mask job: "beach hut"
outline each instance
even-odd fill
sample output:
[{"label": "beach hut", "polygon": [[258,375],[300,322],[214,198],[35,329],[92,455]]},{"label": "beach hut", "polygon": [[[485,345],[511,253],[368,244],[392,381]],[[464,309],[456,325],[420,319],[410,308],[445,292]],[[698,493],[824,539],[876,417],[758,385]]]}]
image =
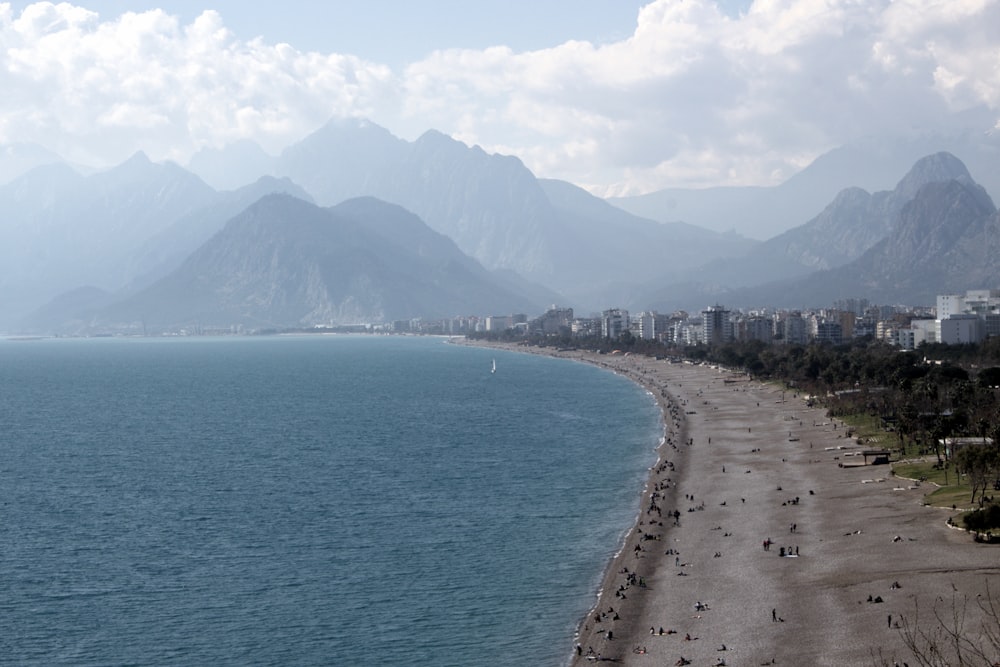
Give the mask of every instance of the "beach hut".
[{"label": "beach hut", "polygon": [[944,450],[946,459],[950,459],[959,451],[963,448],[970,446],[987,446],[993,444],[993,439],[988,437],[949,437],[938,441]]},{"label": "beach hut", "polygon": [[861,451],[866,465],[869,465],[869,457],[873,458],[870,465],[889,464],[890,451],[886,449],[870,449]]}]

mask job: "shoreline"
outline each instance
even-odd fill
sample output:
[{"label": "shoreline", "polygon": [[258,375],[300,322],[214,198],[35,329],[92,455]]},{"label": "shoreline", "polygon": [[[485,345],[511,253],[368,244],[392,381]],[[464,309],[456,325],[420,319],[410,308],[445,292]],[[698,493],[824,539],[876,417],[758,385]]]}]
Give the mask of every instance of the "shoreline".
[{"label": "shoreline", "polygon": [[[858,465],[863,447],[846,436],[844,425],[790,393],[719,369],[636,356],[603,355],[490,343],[490,347],[578,360],[624,375],[652,393],[661,408],[664,432],[640,499],[637,516],[603,574],[598,600],[577,626],[576,648],[565,662],[571,666],[609,661],[628,665],[677,664],[686,659],[693,665],[869,665],[913,659],[904,641],[904,631],[919,606],[921,627],[932,619],[935,604],[952,604],[953,595],[970,597],[966,628],[978,628],[981,615],[973,602],[989,577],[1000,573],[994,549],[945,524],[951,511],[924,506],[921,485],[893,477],[888,466]],[[678,526],[668,513],[679,513]]]}]

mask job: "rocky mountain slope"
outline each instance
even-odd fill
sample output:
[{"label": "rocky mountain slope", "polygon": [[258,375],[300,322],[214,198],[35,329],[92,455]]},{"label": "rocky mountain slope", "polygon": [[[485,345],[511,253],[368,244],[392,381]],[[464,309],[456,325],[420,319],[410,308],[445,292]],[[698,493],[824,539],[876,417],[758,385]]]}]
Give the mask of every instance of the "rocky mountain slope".
[{"label": "rocky mountain slope", "polygon": [[436,131],[429,131],[413,142],[402,141],[374,123],[358,120],[334,120],[281,153],[272,171],[301,185],[320,205],[332,205],[351,197],[372,196],[403,206],[456,242],[460,249],[490,269],[512,270],[530,281],[546,284],[580,308],[604,308],[609,300],[659,275],[666,260],[680,269],[692,267],[712,258],[730,256],[744,251],[755,243],[734,234],[720,234],[682,223],[660,224],[626,213],[572,185],[537,179],[517,158],[487,153],[478,147],[470,147]]},{"label": "rocky mountain slope", "polygon": [[957,179],[971,181],[971,176],[963,163],[950,153],[938,153],[919,159],[892,190],[870,193],[858,188],[848,188],[840,192],[822,212],[807,222],[754,247],[744,256],[709,263],[698,272],[702,276],[712,276],[713,282],[730,286],[751,286],[768,282],[804,276],[816,271],[834,268],[851,262],[888,235],[898,220],[901,210],[924,184]]},{"label": "rocky mountain slope", "polygon": [[835,299],[863,296],[877,303],[933,304],[937,293],[963,293],[969,289],[995,288],[1000,282],[1000,263],[996,259],[1000,250],[1000,215],[985,189],[968,178],[961,177],[924,184],[903,207],[890,233],[856,260],[837,268],[816,273],[797,281],[768,284],[755,289],[736,292],[733,297],[739,300],[761,301],[789,307],[831,304]]},{"label": "rocky mountain slope", "polygon": [[76,313],[75,326],[155,330],[182,327],[213,327],[282,328],[489,313],[536,312],[544,306],[517,292],[460,252],[453,242],[429,229],[419,218],[397,206],[371,198],[352,199],[331,208],[322,208],[290,195],[267,195],[237,216],[170,274],[130,297],[93,313]]},{"label": "rocky mountain slope", "polygon": [[0,188],[0,208],[4,213],[0,234],[0,318],[19,313],[67,289],[83,285],[118,286],[128,279],[127,265],[130,257],[149,237],[162,231],[177,219],[207,205],[217,193],[190,172],[171,164],[153,164],[141,153],[113,169],[89,176],[82,176],[65,165],[55,164],[40,167]]},{"label": "rocky mountain slope", "polygon": [[827,306],[840,297],[864,297],[884,303],[903,302],[911,304],[933,303],[936,294],[949,290],[960,291],[1000,284],[1000,272],[988,251],[997,243],[988,237],[995,208],[985,189],[975,183],[962,162],[949,153],[938,153],[918,160],[894,190],[869,194],[855,187],[841,192],[820,216],[761,245],[744,257],[724,263],[710,263],[696,272],[693,280],[656,285],[639,297],[659,309],[696,308],[718,301],[734,307],[780,306],[797,308]]},{"label": "rocky mountain slope", "polygon": [[308,199],[308,195],[289,181],[267,177],[236,191],[217,192],[188,171],[172,163],[156,164],[140,153],[109,171],[84,176],[62,163],[38,167],[0,188],[0,209],[4,212],[0,228],[0,328],[8,325],[63,292],[86,286],[106,292],[138,288],[167,273],[223,226],[224,222],[269,192],[288,192]]},{"label": "rocky mountain slope", "polygon": [[1000,134],[969,130],[947,134],[906,135],[863,138],[823,154],[800,172],[778,185],[769,187],[670,188],[638,196],[610,198],[609,202],[639,216],[659,221],[684,221],[697,226],[718,231],[736,229],[741,235],[762,240],[770,239],[811,219],[842,190],[857,186],[872,193],[890,189],[902,173],[923,156],[946,151],[960,158],[994,197],[1000,196],[1000,172],[994,168],[1000,158]]}]

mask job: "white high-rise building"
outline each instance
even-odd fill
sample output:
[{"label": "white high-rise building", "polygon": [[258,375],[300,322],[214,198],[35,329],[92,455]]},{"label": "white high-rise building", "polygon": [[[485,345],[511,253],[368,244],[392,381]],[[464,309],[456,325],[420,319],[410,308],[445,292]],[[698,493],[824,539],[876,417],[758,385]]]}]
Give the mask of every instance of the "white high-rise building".
[{"label": "white high-rise building", "polygon": [[634,321],[637,337],[644,340],[651,340],[655,339],[657,333],[656,328],[656,313],[649,311],[645,311],[638,314]]},{"label": "white high-rise building", "polygon": [[965,307],[964,295],[938,295],[936,298],[936,319],[946,319],[953,315],[963,314]]}]

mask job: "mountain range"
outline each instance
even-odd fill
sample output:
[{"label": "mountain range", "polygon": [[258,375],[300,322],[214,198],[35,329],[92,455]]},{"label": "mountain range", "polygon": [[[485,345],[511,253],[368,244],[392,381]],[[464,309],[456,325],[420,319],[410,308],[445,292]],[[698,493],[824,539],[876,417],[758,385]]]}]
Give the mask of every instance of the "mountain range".
[{"label": "mountain range", "polygon": [[524,294],[504,287],[479,264],[459,251],[452,240],[429,229],[419,218],[402,208],[370,197],[351,199],[326,209],[286,194],[274,194],[265,196],[226,223],[225,227],[160,281],[96,313],[99,319],[124,329],[139,323],[159,329],[179,326],[264,328],[307,327],[335,323],[359,323],[397,319],[450,317],[460,313],[496,312],[511,313],[528,306],[538,310],[539,303],[526,302]]},{"label": "mountain range", "polygon": [[1000,250],[1000,215],[985,189],[968,179],[958,178],[925,184],[901,210],[889,234],[871,247],[859,258],[842,266],[813,274],[779,290],[770,285],[762,289],[758,298],[773,299],[776,305],[799,306],[818,298],[829,304],[835,299],[862,295],[877,303],[934,303],[936,295],[962,293],[969,289],[996,289],[1000,282],[1000,266],[996,259]]},{"label": "mountain range", "polygon": [[670,188],[642,195],[610,198],[609,202],[639,216],[659,221],[683,220],[691,224],[715,230],[736,229],[742,234],[755,239],[766,240],[798,226],[814,216],[842,190],[854,186],[873,192],[891,189],[901,175],[922,157],[941,152],[949,152],[963,161],[994,197],[1000,196],[1000,173],[994,166],[1000,162],[1000,133],[964,130],[947,135],[931,134],[867,137],[824,153],[803,169],[778,185],[769,187]]},{"label": "mountain range", "polygon": [[[629,213],[566,182],[536,178],[517,158],[490,154],[432,131],[409,143],[369,122],[334,120],[272,159],[249,142],[195,156],[191,163],[205,178],[175,164],[154,164],[140,153],[113,169],[85,175],[61,163],[40,166],[0,187],[0,207],[6,212],[0,232],[0,326],[12,330],[84,332],[189,326],[265,328],[479,314],[532,313],[556,302],[584,312],[617,306],[632,309],[699,309],[715,301],[732,306],[827,306],[834,297],[854,296],[924,303],[937,292],[996,286],[1000,279],[988,252],[996,248],[996,211],[988,194],[955,155],[939,152],[917,160],[893,189],[873,192],[858,187],[843,187],[804,221],[763,242],[682,222],[661,223]],[[220,174],[229,174],[231,189],[216,189]]]},{"label": "mountain range", "polygon": [[[286,150],[276,159],[274,172],[302,185],[322,205],[331,205],[354,196],[373,196],[404,207],[422,218],[431,228],[453,239],[460,248],[489,269],[511,270],[535,283],[545,284],[582,308],[601,308],[610,300],[621,298],[623,283],[637,283],[657,277],[665,247],[676,249],[670,261],[689,269],[707,258],[729,256],[747,248],[754,243],[735,234],[720,234],[680,222],[657,224],[618,209],[566,182],[538,180],[517,158],[486,153],[479,147],[470,147],[436,131],[428,131],[412,143],[396,138],[382,128],[362,120],[334,120]],[[614,261],[628,261],[628,277],[612,267]]]},{"label": "mountain range", "polygon": [[893,190],[870,194],[858,188],[845,189],[815,218],[758,246],[744,256],[706,265],[700,273],[712,280],[656,286],[642,297],[654,307],[667,310],[715,301],[742,307],[808,308],[831,304],[838,299],[861,297],[883,304],[933,304],[937,294],[962,293],[969,289],[996,288],[1000,283],[1000,265],[995,260],[1000,230],[997,211],[987,191],[974,181],[963,163],[950,153],[938,153],[919,160]]}]

